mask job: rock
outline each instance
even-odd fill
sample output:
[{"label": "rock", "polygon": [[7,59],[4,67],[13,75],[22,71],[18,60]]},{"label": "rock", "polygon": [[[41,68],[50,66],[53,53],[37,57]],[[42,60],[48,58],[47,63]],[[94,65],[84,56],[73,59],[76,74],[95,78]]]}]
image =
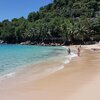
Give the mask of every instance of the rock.
[{"label": "rock", "polygon": [[0,40],[0,44],[3,44],[5,42],[2,40]]},{"label": "rock", "polygon": [[24,45],[31,45],[32,44],[31,41],[24,41],[26,42],[22,42],[19,44]]}]

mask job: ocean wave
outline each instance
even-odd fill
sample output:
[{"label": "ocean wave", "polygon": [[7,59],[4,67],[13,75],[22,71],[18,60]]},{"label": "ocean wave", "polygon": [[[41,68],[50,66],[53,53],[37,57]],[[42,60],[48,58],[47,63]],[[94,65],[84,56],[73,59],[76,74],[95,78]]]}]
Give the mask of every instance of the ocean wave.
[{"label": "ocean wave", "polygon": [[72,53],[64,58],[66,59],[62,62],[65,64],[68,64],[72,58],[77,57],[77,55],[75,53],[71,52]]},{"label": "ocean wave", "polygon": [[0,77],[0,80],[4,80],[4,79],[13,77],[16,73],[17,72],[12,72],[7,74],[6,74]]},{"label": "ocean wave", "polygon": [[62,65],[60,66],[59,66],[51,68],[46,69],[45,72],[53,73],[58,71],[64,68],[64,66]]}]

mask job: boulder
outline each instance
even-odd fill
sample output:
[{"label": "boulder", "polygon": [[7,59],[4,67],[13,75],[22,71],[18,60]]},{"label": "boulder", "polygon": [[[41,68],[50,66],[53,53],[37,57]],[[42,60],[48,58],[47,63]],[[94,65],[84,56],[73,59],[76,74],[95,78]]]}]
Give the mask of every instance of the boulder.
[{"label": "boulder", "polygon": [[2,40],[0,40],[0,44],[3,44],[5,42]]},{"label": "boulder", "polygon": [[22,45],[31,45],[31,41],[26,41],[24,42],[19,43]]}]

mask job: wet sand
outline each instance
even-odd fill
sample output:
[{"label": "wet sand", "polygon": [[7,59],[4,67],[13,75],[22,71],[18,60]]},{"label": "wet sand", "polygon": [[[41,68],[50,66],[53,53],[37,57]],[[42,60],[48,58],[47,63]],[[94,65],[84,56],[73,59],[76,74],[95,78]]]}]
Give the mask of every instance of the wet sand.
[{"label": "wet sand", "polygon": [[[32,79],[23,83],[17,84],[18,83],[16,80],[16,85],[11,84],[7,83],[4,83],[5,87],[0,86],[0,100],[100,100],[100,94],[99,96],[100,90],[100,51],[97,51],[91,50],[91,46],[82,46],[81,51],[81,55],[78,57],[72,59],[71,62],[65,65],[65,68],[57,72],[35,81]],[[98,47],[96,44],[95,48]],[[74,46],[70,47],[73,48],[73,47]],[[74,48],[75,50],[75,47]]]}]

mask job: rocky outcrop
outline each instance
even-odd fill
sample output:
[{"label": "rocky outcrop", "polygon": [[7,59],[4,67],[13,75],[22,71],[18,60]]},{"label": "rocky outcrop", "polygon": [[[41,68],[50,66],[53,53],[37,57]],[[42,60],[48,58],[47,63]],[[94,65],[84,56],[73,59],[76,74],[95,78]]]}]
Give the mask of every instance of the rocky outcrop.
[{"label": "rocky outcrop", "polygon": [[0,40],[0,44],[3,44],[5,42],[2,40]]},{"label": "rocky outcrop", "polygon": [[24,42],[19,43],[22,45],[31,45],[31,41],[26,41]]}]

